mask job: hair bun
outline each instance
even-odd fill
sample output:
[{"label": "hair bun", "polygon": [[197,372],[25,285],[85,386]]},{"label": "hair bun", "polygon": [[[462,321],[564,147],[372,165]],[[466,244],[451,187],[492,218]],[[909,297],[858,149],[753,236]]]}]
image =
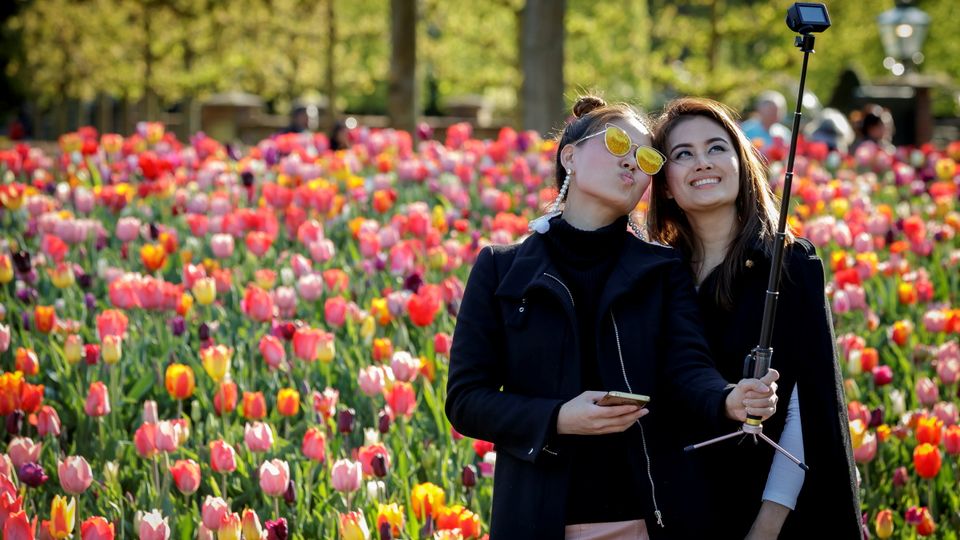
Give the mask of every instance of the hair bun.
[{"label": "hair bun", "polygon": [[577,102],[573,105],[573,113],[576,118],[580,118],[598,108],[606,106],[607,104],[602,98],[592,95],[586,95],[578,98]]}]

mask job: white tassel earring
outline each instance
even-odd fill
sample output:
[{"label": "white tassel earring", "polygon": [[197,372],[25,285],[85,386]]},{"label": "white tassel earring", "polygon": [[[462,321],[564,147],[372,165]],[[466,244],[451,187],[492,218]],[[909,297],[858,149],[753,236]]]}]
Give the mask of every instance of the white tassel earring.
[{"label": "white tassel earring", "polygon": [[550,227],[549,220],[556,216],[561,214],[559,208],[566,195],[573,172],[568,168],[566,171],[566,176],[557,197],[551,205],[549,212],[529,222],[528,226],[528,230],[542,234],[546,233]]}]

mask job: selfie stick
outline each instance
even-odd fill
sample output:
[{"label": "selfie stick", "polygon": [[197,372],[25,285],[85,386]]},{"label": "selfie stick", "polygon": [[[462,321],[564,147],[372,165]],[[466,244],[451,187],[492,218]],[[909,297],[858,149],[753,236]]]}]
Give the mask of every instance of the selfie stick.
[{"label": "selfie stick", "polygon": [[[785,245],[787,221],[793,176],[794,162],[802,112],[802,103],[809,56],[814,50],[815,39],[811,32],[821,32],[830,26],[829,16],[823,4],[796,3],[788,10],[787,25],[802,35],[795,37],[795,46],[803,51],[804,55],[790,145],[773,256],[768,281],[759,343],[746,357],[744,363],[744,377],[762,378],[769,371],[773,354],[771,345]],[[748,415],[747,419],[738,431],[686,447],[684,451],[691,451],[711,444],[742,435],[752,435],[755,442],[758,436],[804,470],[809,472],[809,467],[764,434],[762,430],[762,417]]]}]

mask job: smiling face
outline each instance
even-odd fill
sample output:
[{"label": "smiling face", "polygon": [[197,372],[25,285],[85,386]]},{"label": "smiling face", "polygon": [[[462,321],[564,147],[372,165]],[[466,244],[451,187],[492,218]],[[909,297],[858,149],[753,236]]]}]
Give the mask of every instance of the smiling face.
[{"label": "smiling face", "polygon": [[[634,146],[622,157],[615,156],[607,150],[603,135],[598,135],[576,144],[568,144],[561,152],[561,163],[573,172],[568,195],[568,208],[613,216],[610,221],[633,210],[650,183],[650,176],[642,172],[637,166]],[[651,133],[635,118],[619,118],[608,122],[623,129],[630,137],[634,145],[651,145]],[[601,125],[594,133],[605,128]]]},{"label": "smiling face", "polygon": [[679,207],[687,214],[710,211],[735,206],[740,187],[740,160],[730,134],[717,121],[701,116],[692,116],[674,125],[667,138],[665,147],[668,160],[665,166],[666,188],[667,196],[674,199]]}]

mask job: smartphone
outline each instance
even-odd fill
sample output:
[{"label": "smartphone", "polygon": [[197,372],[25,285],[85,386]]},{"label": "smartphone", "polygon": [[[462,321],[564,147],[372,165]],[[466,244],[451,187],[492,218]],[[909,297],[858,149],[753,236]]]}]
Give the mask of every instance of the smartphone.
[{"label": "smartphone", "polygon": [[617,391],[610,391],[595,403],[600,406],[632,405],[635,405],[641,408],[645,407],[651,399],[647,396]]}]

